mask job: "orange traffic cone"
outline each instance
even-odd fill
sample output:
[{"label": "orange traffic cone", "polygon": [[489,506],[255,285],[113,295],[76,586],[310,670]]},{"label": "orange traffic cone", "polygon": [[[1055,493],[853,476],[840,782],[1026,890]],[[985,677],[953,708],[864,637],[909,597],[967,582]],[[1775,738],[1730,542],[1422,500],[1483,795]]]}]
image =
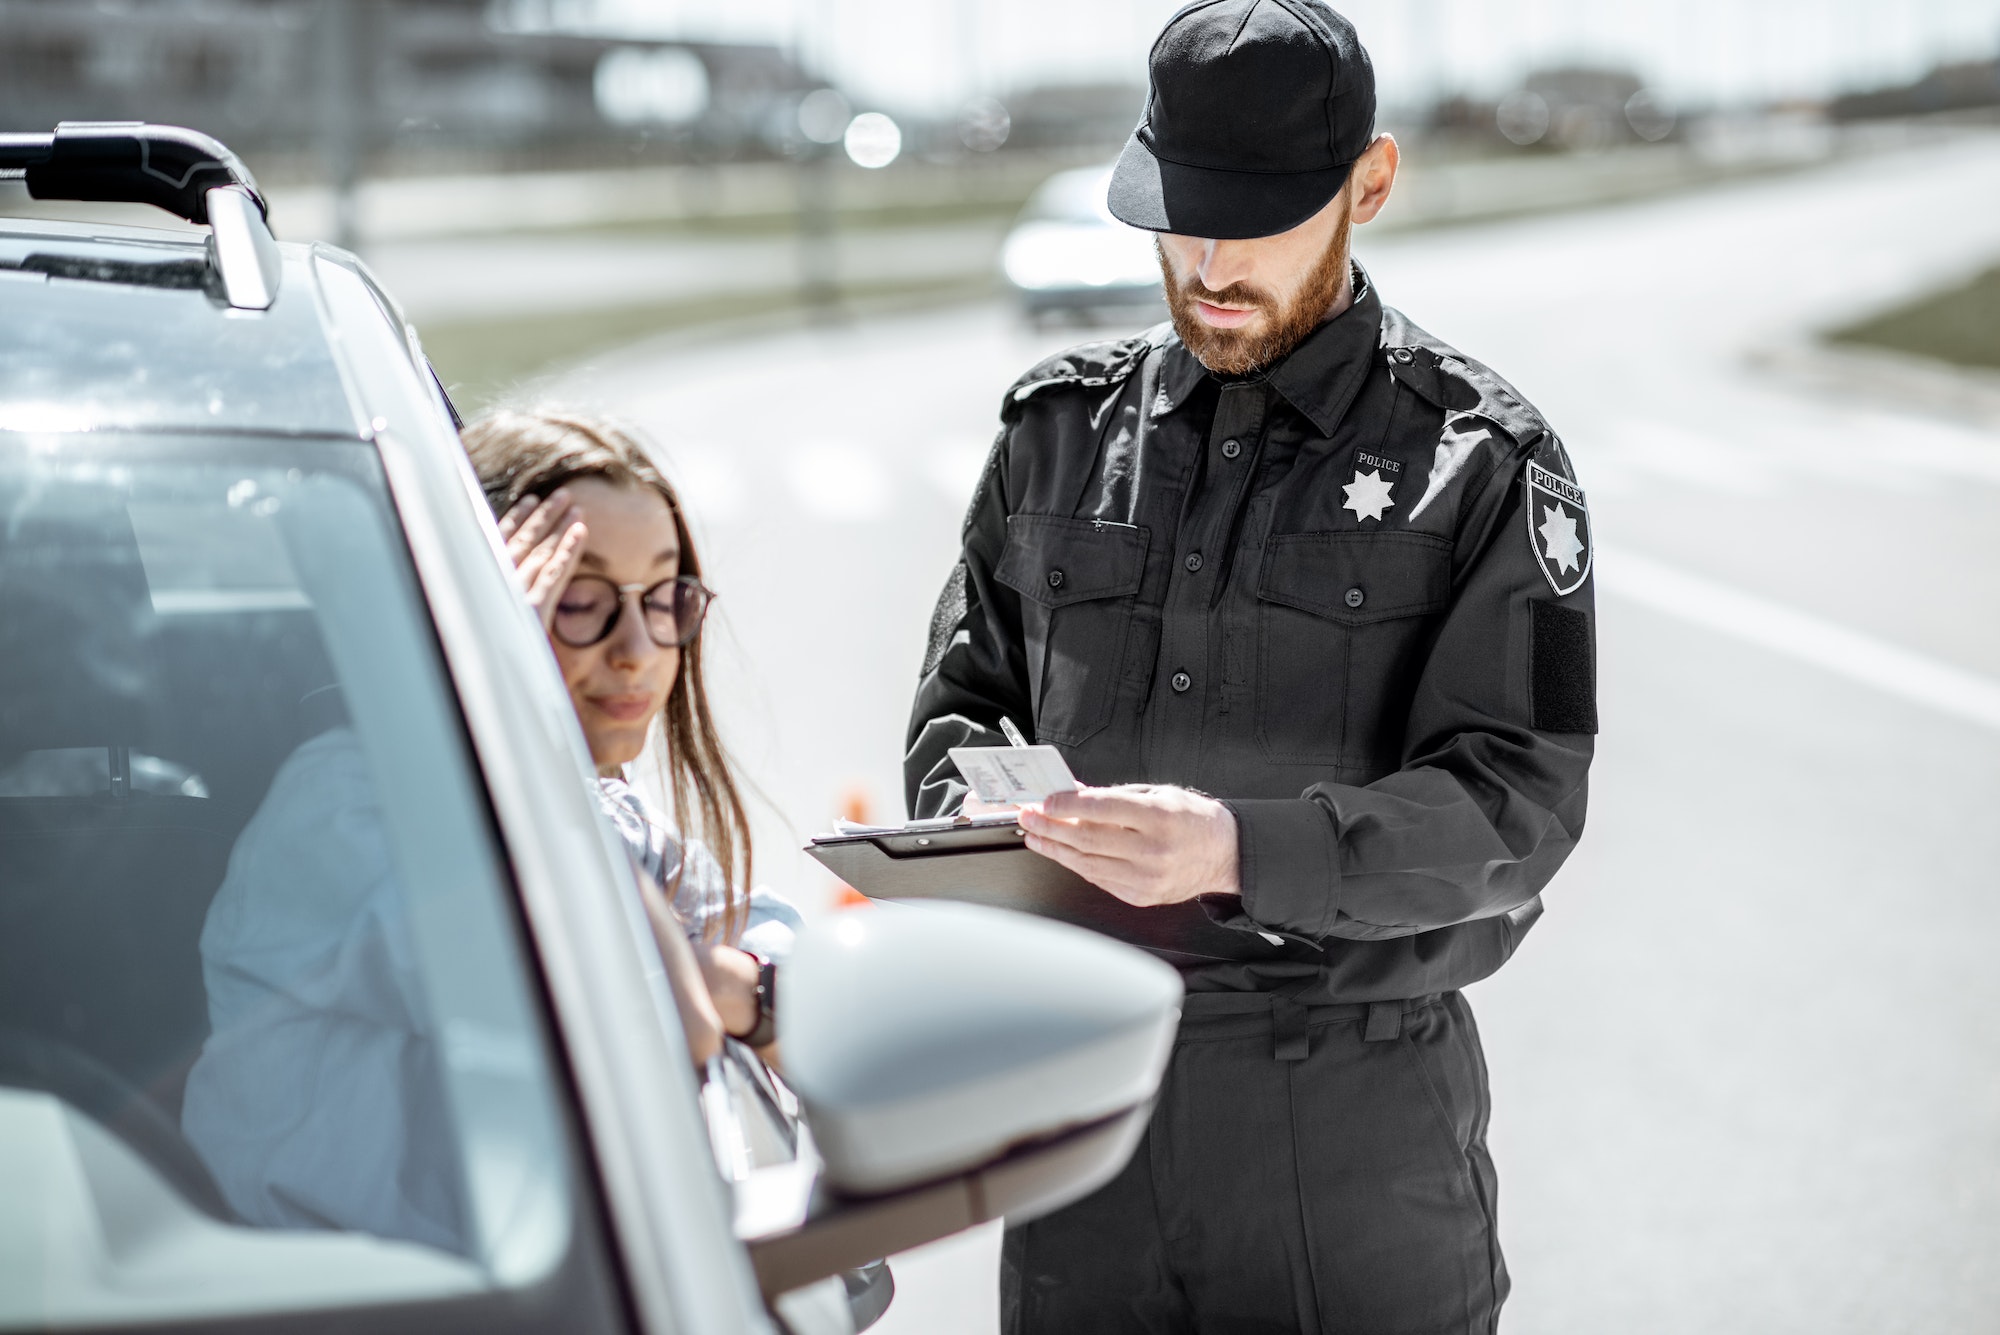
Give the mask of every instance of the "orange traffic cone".
[{"label": "orange traffic cone", "polygon": [[[866,786],[857,782],[848,786],[840,795],[837,804],[842,818],[858,824],[874,823],[872,797]],[[871,901],[864,895],[845,883],[839,883],[834,893],[833,906],[839,910],[870,905]]]}]

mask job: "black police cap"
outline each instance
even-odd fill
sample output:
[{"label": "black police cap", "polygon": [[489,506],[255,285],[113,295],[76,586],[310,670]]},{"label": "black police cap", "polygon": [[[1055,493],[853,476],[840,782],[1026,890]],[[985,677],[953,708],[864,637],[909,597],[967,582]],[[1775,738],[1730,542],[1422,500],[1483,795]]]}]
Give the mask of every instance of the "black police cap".
[{"label": "black police cap", "polygon": [[1152,48],[1147,112],[1115,166],[1107,196],[1111,213],[1137,228],[1215,239],[1269,236],[1296,227],[1324,207],[1342,187],[1354,162],[1373,139],[1376,104],[1373,67],[1351,23],[1319,0],[1196,0],[1171,18]]}]

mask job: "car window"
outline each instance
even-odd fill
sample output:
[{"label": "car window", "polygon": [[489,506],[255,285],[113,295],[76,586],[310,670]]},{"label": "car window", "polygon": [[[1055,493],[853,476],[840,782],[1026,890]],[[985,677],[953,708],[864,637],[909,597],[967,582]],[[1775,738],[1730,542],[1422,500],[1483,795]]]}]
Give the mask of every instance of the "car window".
[{"label": "car window", "polygon": [[89,1325],[459,1300],[487,1303],[504,1330],[507,1293],[546,1293],[592,1225],[489,817],[373,452],[359,442],[0,437],[0,1182],[0,1327]]}]

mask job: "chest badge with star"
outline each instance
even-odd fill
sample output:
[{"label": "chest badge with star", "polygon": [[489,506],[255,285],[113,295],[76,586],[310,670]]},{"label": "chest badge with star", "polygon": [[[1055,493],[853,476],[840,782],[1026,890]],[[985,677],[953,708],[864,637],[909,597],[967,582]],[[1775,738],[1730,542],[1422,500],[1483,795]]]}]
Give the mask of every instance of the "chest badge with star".
[{"label": "chest badge with star", "polygon": [[1342,488],[1347,501],[1342,508],[1354,513],[1358,520],[1374,519],[1379,522],[1383,520],[1386,511],[1395,506],[1391,493],[1400,473],[1400,462],[1364,454],[1358,456],[1353,481]]},{"label": "chest badge with star", "polygon": [[1558,596],[1568,595],[1581,586],[1590,573],[1593,555],[1590,523],[1583,491],[1570,481],[1530,460],[1525,472],[1527,523],[1531,550],[1550,585]]}]

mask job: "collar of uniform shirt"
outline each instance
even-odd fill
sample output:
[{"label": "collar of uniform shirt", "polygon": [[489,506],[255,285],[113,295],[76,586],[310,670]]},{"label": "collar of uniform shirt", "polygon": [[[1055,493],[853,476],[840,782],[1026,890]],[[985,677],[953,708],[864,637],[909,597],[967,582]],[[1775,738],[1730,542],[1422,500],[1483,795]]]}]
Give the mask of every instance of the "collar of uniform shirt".
[{"label": "collar of uniform shirt", "polygon": [[[1353,263],[1353,301],[1343,313],[1320,325],[1296,348],[1263,376],[1284,399],[1312,422],[1322,436],[1330,437],[1362,384],[1380,340],[1381,302],[1362,266]],[[1178,408],[1208,373],[1179,340],[1174,340],[1161,371],[1155,417]]]}]

